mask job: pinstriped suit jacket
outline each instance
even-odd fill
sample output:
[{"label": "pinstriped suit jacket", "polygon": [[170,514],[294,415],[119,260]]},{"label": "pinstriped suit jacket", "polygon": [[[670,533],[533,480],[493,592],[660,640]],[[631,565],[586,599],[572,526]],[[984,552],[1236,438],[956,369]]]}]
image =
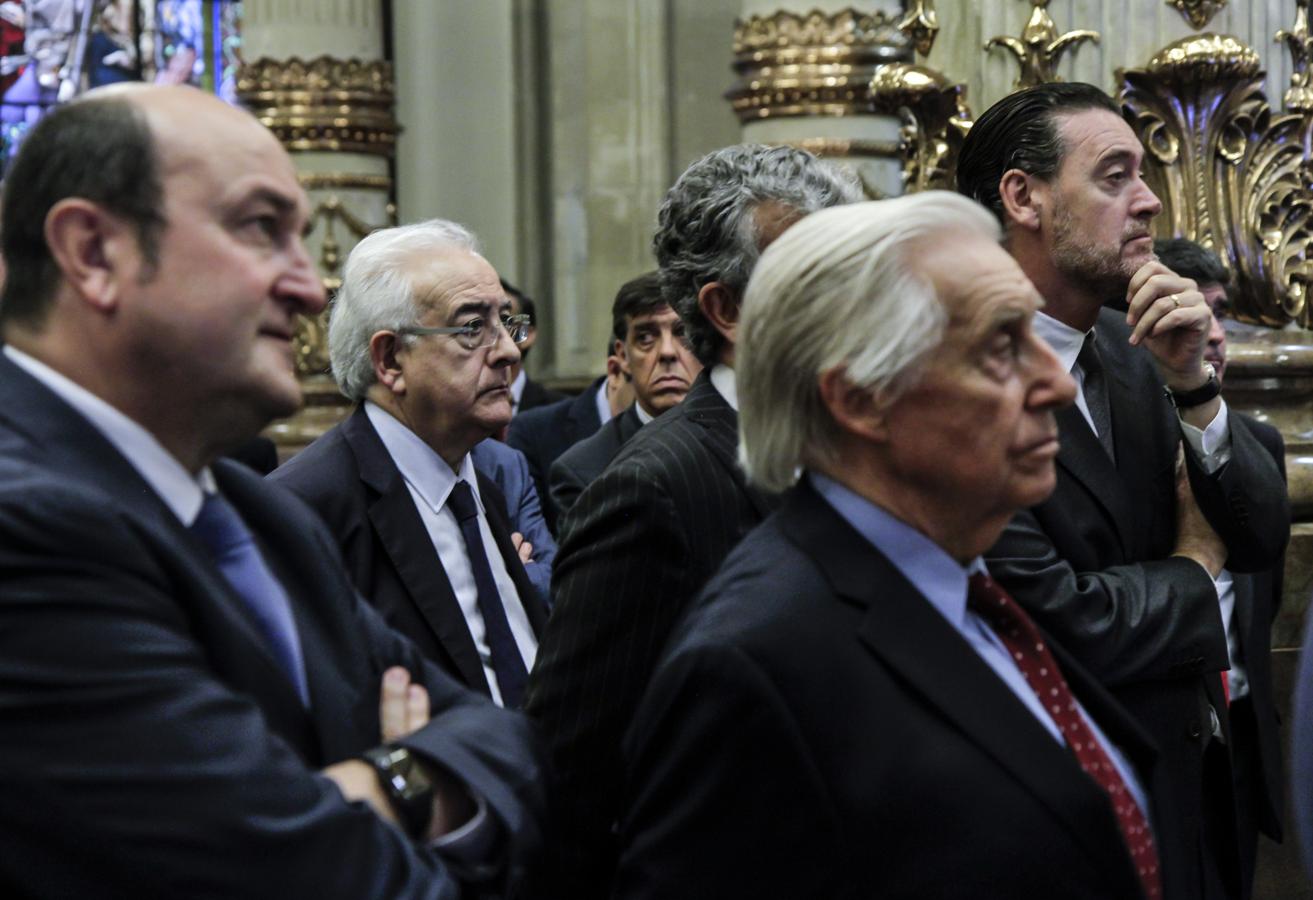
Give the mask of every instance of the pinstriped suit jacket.
[{"label": "pinstriped suit jacket", "polygon": [[674,624],[739,540],[775,507],[775,500],[747,486],[737,462],[737,415],[702,372],[683,402],[637,432],[561,520],[561,541],[553,577],[555,607],[541,639],[526,706],[548,742],[554,771],[555,824],[548,897],[608,897],[616,853],[612,829],[621,783],[620,743]]}]

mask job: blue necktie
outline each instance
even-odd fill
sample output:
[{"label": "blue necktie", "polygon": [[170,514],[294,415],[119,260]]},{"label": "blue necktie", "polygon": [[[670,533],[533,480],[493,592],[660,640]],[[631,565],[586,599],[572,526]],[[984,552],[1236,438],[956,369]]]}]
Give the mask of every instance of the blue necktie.
[{"label": "blue necktie", "polygon": [[309,696],[302,653],[289,599],[284,589],[269,569],[254,542],[253,537],[235,509],[218,493],[206,493],[201,509],[190,530],[204,544],[227,581],[254,615],[276,658],[296,689],[303,703],[308,706]]},{"label": "blue necktie", "polygon": [[477,505],[469,484],[463,480],[458,480],[451,492],[446,504],[457,518],[477,588],[478,605],[485,624],[486,637],[490,652],[492,665],[504,706],[517,709],[521,706],[527,678],[527,670],[507,620],[504,606],[489,565],[479,526]]}]

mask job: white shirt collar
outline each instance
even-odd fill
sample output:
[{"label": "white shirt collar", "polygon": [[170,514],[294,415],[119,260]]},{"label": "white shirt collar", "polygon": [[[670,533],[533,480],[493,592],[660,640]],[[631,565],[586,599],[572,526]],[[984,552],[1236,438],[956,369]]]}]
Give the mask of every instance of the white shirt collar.
[{"label": "white shirt collar", "polygon": [[640,425],[645,425],[653,421],[655,417],[648,413],[637,400],[633,403],[633,408],[640,422]]},{"label": "white shirt collar", "polygon": [[607,392],[607,379],[603,378],[596,389],[595,398],[595,404],[599,417],[599,421],[604,424],[612,418],[612,413]]},{"label": "white shirt collar", "polygon": [[712,384],[730,406],[737,412],[738,406],[735,374],[734,369],[722,363],[718,363],[712,369],[709,377]]},{"label": "white shirt collar", "polygon": [[511,383],[509,388],[512,400],[512,405],[513,409],[518,411],[527,380],[527,375],[522,367],[515,378]]},{"label": "white shirt collar", "polygon": [[208,466],[194,477],[145,428],[105,401],[52,368],[10,345],[5,345],[2,350],[9,359],[56,394],[95,427],[135,469],[185,526],[191,526],[199,512],[204,493],[218,490]]},{"label": "white shirt collar", "polygon": [[1049,344],[1067,372],[1071,372],[1082,347],[1086,334],[1040,311],[1035,314],[1032,327],[1036,334]]},{"label": "white shirt collar", "polygon": [[469,484],[482,512],[483,507],[473,464],[470,454],[464,455],[459,468],[459,475],[422,439],[383,408],[368,400],[364,404],[367,417],[405,481],[436,514],[442,510],[458,478]]}]

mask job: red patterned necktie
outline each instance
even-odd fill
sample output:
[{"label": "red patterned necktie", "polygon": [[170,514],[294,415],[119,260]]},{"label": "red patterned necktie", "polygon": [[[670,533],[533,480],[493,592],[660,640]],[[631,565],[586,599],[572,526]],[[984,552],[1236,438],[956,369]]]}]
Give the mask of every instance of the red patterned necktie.
[{"label": "red patterned necktie", "polygon": [[1033,622],[1007,593],[985,573],[975,573],[969,579],[968,606],[988,623],[1009,651],[1028,684],[1046,708],[1085,772],[1106,792],[1113,804],[1119,825],[1147,896],[1151,900],[1159,900],[1162,896],[1158,858],[1152,833],[1143,812],[1127,788],[1121,776],[1081,713],[1066,681]]}]

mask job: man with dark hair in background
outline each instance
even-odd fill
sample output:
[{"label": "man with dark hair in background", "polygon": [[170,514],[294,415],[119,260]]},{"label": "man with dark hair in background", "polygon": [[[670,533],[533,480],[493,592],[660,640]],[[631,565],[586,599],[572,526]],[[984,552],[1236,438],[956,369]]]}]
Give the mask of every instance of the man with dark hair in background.
[{"label": "man with dark hair in background", "polygon": [[737,418],[733,363],[739,303],[759,253],[790,225],[810,212],[860,198],[854,178],[798,148],[741,145],[718,150],[693,163],[669,190],[659,212],[654,242],[665,303],[679,314],[692,349],[704,368],[683,401],[637,433],[582,494],[560,524],[561,541],[553,579],[555,604],[531,678],[528,705],[553,750],[556,817],[552,880],[545,895],[570,900],[608,896],[617,855],[613,828],[621,783],[620,742],[670,628],[733,546],[775,506],[774,499],[747,485],[737,462]]},{"label": "man with dark hair in background", "polygon": [[[1222,675],[1227,681],[1229,701],[1227,708],[1243,885],[1253,885],[1258,835],[1260,831],[1279,843],[1283,837],[1284,776],[1282,769],[1282,748],[1271,674],[1271,629],[1282,600],[1283,561],[1254,573],[1234,573],[1224,568],[1217,579],[1231,671]],[[1227,288],[1232,275],[1214,253],[1187,238],[1155,240],[1154,251],[1162,263],[1183,277],[1193,279],[1213,314],[1204,359],[1215,368],[1220,381],[1227,370],[1227,335],[1222,322],[1231,316]],[[1279,430],[1250,416],[1233,411],[1270,454],[1284,476],[1284,443]]]},{"label": "man with dark hair in background", "polygon": [[[991,573],[1047,631],[1110,689],[1154,736],[1163,756],[1164,802],[1155,821],[1167,897],[1188,900],[1245,897],[1228,754],[1224,673],[1229,663],[1217,582],[1224,564],[1234,571],[1261,571],[1277,564],[1289,533],[1289,511],[1280,470],[1243,421],[1227,412],[1215,371],[1203,361],[1213,316],[1195,284],[1155,259],[1150,224],[1162,206],[1140,176],[1145,151],[1111,99],[1090,84],[1051,83],[1014,93],[987,110],[974,124],[961,150],[957,189],[991,209],[1004,226],[1006,247],[1046,301],[1034,325],[1077,380],[1077,405],[1057,413],[1061,438],[1057,487],[1049,499],[1018,514],[986,557]],[[1125,313],[1104,306],[1124,302]]]},{"label": "man with dark hair in background", "polygon": [[612,306],[613,350],[626,380],[634,389],[635,402],[591,436],[574,445],[556,460],[549,473],[549,501],[559,519],[637,430],[683,400],[703,365],[693,356],[684,339],[684,327],[678,315],[666,303],[661,293],[659,273],[654,270],[622,285]]}]

